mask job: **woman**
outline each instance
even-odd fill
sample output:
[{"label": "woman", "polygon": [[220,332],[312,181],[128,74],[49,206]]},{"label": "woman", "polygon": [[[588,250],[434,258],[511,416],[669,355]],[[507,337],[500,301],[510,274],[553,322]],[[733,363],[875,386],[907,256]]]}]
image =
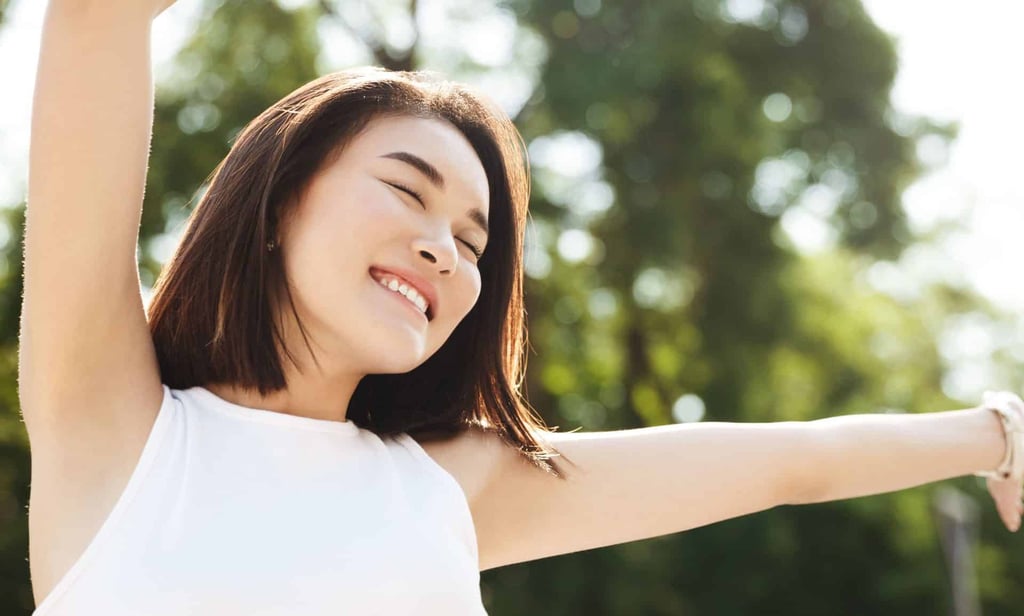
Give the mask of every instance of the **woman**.
[{"label": "woman", "polygon": [[546,428],[520,397],[524,345],[521,251],[529,182],[519,135],[504,114],[467,89],[423,75],[367,70],[330,74],[301,87],[249,123],[216,171],[158,285],[147,313],[140,299],[135,253],[154,103],[148,53],[151,22],[170,2],[51,0],[46,17],[33,113],[18,391],[33,453],[29,553],[38,614],[482,614],[479,570],[668,534],[785,504],[821,502],[895,490],[981,472],[1008,528],[1019,527],[1024,466],[1024,401],[1010,393],[992,394],[977,408],[906,416],[854,415],[809,422],[670,426],[599,433],[559,433]]}]

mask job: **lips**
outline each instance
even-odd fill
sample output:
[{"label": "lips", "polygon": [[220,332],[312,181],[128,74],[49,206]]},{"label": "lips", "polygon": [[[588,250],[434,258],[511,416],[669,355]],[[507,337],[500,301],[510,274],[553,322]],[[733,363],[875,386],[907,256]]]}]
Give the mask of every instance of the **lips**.
[{"label": "lips", "polygon": [[375,281],[379,281],[381,276],[393,277],[416,290],[428,303],[427,309],[425,314],[429,322],[437,313],[438,301],[436,291],[433,286],[424,279],[412,272],[403,268],[378,266],[372,266],[369,271],[370,275]]}]

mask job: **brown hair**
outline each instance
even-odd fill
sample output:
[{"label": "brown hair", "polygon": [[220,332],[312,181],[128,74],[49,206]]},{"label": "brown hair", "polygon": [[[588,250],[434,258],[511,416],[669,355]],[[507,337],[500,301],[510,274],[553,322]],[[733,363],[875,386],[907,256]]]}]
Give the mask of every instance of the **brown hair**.
[{"label": "brown hair", "polygon": [[542,447],[533,433],[550,432],[522,395],[526,337],[523,286],[522,247],[530,189],[529,168],[521,136],[506,115],[486,98],[429,73],[366,68],[329,73],[296,89],[248,123],[212,174],[212,179],[185,226],[181,243],[157,279],[147,315],[164,384],[177,389],[212,383],[228,383],[266,394],[286,388],[278,347],[294,363],[274,316],[282,289],[311,355],[316,358],[285,283],[281,250],[267,251],[281,220],[286,220],[316,173],[336,160],[345,146],[375,118],[398,115],[442,119],[456,127],[470,143],[485,169],[490,191],[490,236],[487,250],[478,262],[483,286],[478,301],[440,349],[417,368],[405,374],[365,375],[352,396],[346,418],[382,436],[404,432],[424,438],[448,437],[472,426],[493,431],[537,466],[564,479],[553,458],[562,454],[546,443]]}]

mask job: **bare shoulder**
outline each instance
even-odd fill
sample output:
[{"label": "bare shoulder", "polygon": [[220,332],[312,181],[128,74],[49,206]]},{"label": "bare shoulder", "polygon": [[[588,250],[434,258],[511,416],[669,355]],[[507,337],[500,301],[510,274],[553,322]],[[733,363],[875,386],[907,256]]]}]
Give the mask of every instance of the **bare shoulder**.
[{"label": "bare shoulder", "polygon": [[506,443],[494,432],[474,425],[451,438],[425,441],[418,441],[426,452],[441,466],[453,476],[463,489],[472,508],[499,467],[520,455],[513,446]]}]

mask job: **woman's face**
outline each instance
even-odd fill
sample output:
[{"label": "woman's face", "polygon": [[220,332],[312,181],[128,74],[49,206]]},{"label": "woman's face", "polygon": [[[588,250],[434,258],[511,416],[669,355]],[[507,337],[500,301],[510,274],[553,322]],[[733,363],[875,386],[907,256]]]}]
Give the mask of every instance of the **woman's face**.
[{"label": "woman's face", "polygon": [[445,121],[402,116],[375,119],[346,146],[337,161],[318,172],[281,235],[284,264],[296,310],[309,331],[319,360],[326,370],[367,374],[408,372],[435,353],[476,303],[482,286],[476,256],[487,244],[486,224],[489,211],[489,187],[485,171],[472,146],[456,128]]}]

